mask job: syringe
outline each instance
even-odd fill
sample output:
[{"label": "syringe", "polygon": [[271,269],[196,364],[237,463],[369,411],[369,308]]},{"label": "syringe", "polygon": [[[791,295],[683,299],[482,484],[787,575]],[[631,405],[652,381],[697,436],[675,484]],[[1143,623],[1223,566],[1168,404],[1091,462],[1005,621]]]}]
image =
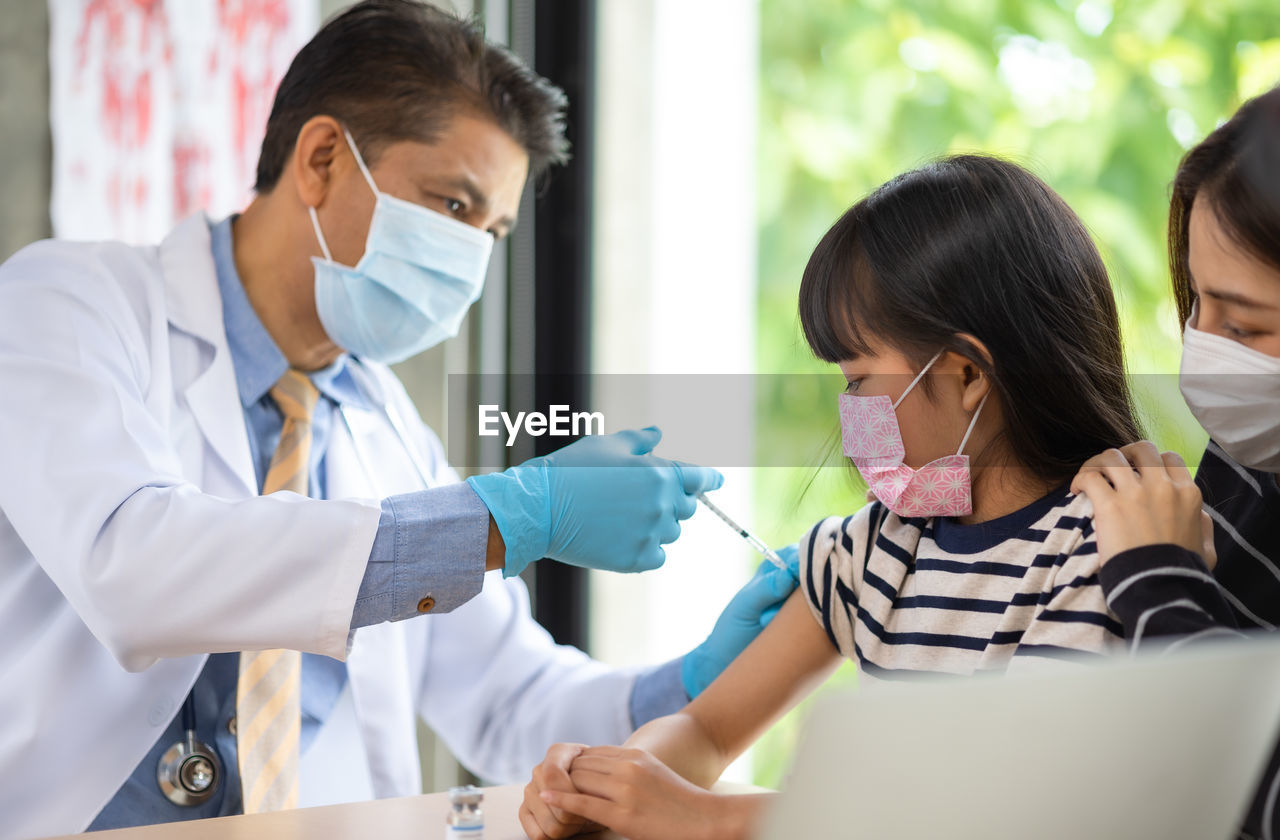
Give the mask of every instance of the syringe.
[{"label": "syringe", "polygon": [[764,541],[749,532],[738,524],[716,505],[709,500],[705,494],[701,493],[696,496],[703,504],[758,551],[771,563],[780,569],[787,570],[787,566],[777,553],[770,548]]}]

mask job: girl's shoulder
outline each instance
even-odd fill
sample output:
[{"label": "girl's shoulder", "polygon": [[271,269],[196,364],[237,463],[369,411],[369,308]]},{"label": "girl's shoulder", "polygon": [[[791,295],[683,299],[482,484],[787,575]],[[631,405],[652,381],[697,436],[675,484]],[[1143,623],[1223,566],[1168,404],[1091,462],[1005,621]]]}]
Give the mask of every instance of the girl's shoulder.
[{"label": "girl's shoulder", "polygon": [[864,541],[868,533],[873,515],[879,518],[875,508],[884,508],[879,502],[871,502],[855,513],[847,516],[829,516],[817,522],[801,539],[799,545],[803,565],[807,559],[810,563],[816,558],[820,558],[834,551],[852,552],[855,545]]},{"label": "girl's shoulder", "polygon": [[868,504],[852,515],[827,517],[815,524],[799,541],[799,588],[807,605],[818,624],[823,627],[835,648],[848,657],[853,657],[853,621],[863,569],[877,534],[887,520],[895,517],[877,500]]},{"label": "girl's shoulder", "polygon": [[1093,541],[1093,526],[1094,512],[1092,503],[1086,495],[1068,492],[1044,515],[1034,529],[1036,536],[1043,534],[1046,542],[1052,542],[1061,547],[1072,544],[1078,545]]},{"label": "girl's shoulder", "polygon": [[1061,539],[1081,544],[1092,541],[1094,537],[1094,510],[1091,500],[1084,494],[1068,493],[1044,518],[1039,527],[1050,535],[1056,535]]},{"label": "girl's shoulder", "polygon": [[815,524],[800,541],[800,561],[802,581],[808,576],[826,573],[850,582],[857,579],[873,549],[889,545],[891,550],[901,550],[911,554],[919,537],[921,520],[904,519],[891,512],[879,501],[872,501],[854,514],[828,517]]},{"label": "girl's shoulder", "polygon": [[1035,535],[1043,542],[1032,565],[1044,567],[1048,574],[1043,577],[1044,587],[1056,590],[1064,585],[1080,585],[1085,581],[1094,582],[1100,565],[1094,529],[1094,513],[1092,502],[1084,494],[1068,494],[1042,521]]},{"label": "girl's shoulder", "polygon": [[1094,513],[1092,504],[1087,495],[1067,492],[1055,508],[1063,516],[1069,515],[1082,518],[1086,518],[1091,521]]}]

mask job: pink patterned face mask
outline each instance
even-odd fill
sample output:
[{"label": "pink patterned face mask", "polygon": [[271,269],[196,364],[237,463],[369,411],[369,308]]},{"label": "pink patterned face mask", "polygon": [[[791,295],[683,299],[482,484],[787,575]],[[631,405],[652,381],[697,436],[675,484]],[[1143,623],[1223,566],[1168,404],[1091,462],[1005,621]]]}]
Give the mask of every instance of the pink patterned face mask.
[{"label": "pink patterned face mask", "polygon": [[886,395],[860,396],[845,393],[839,396],[843,451],[852,461],[877,498],[893,512],[905,517],[961,516],[972,513],[971,480],[969,456],[961,454],[973,430],[989,392],[978,406],[956,454],[935,460],[916,470],[904,463],[905,451],[895,410],[941,355],[940,350],[909,385],[896,402]]}]

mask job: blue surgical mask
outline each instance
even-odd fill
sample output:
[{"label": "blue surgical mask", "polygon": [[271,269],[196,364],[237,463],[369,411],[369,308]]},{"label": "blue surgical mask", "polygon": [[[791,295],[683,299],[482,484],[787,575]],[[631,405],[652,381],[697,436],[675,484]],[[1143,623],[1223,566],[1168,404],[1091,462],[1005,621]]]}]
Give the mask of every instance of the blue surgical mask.
[{"label": "blue surgical mask", "polygon": [[377,198],[362,258],[351,268],[333,261],[313,206],[308,209],[324,258],[314,257],[316,310],[329,338],[345,350],[362,359],[390,364],[402,361],[456,335],[464,315],[481,293],[494,236],[437,212],[379,191],[349,132],[343,132],[361,172]]}]

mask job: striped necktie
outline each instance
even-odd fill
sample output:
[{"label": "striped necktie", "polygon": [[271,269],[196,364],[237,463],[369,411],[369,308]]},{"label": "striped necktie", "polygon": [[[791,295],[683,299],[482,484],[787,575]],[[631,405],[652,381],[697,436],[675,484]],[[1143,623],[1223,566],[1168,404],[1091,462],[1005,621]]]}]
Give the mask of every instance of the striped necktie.
[{"label": "striped necktie", "polygon": [[[250,814],[296,807],[298,798],[298,766],[300,722],[300,652],[292,650],[243,651],[240,656],[236,706],[237,748],[245,814]],[[271,460],[262,489],[264,495],[284,490],[307,495],[313,414],[319,392],[304,373],[290,369],[269,392],[284,416],[281,438]]]}]

